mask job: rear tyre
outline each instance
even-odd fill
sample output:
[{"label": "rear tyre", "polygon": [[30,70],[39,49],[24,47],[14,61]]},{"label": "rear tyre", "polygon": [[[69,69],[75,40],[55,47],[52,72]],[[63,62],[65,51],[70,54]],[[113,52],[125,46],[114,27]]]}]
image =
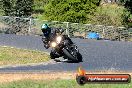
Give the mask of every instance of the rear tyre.
[{"label": "rear tyre", "polygon": [[78,62],[82,62],[82,56],[78,51],[77,56]]}]

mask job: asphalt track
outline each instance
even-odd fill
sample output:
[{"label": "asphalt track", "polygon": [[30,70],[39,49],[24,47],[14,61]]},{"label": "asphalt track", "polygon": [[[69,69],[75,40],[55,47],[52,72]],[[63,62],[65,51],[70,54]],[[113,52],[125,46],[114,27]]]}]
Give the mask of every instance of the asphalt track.
[{"label": "asphalt track", "polygon": [[[42,64],[31,66],[30,65],[26,66],[8,67],[0,68],[0,72],[19,72],[40,71],[76,71],[79,66],[82,66],[85,70],[92,71],[107,70],[126,71],[132,71],[132,42],[127,42],[109,41],[98,40],[100,41],[84,39],[75,38],[77,39],[72,39],[78,46],[83,57],[83,62],[79,63],[62,63],[64,62],[59,63],[53,62],[46,64]],[[8,34],[0,34],[0,45],[6,46],[10,46],[20,48],[36,50],[44,51],[49,52],[49,50],[45,50],[43,46],[43,44],[41,40],[41,37],[29,36],[19,36]]]}]

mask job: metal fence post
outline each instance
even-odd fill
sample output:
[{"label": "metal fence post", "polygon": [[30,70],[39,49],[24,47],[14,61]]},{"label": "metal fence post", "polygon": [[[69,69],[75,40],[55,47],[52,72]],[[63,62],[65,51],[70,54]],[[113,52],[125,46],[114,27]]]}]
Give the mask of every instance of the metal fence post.
[{"label": "metal fence post", "polygon": [[69,22],[66,22],[67,26],[66,25],[67,29],[66,27],[66,33],[68,36],[69,37],[70,37],[69,30]]},{"label": "metal fence post", "polygon": [[30,16],[29,21],[29,28],[28,33],[30,36],[31,30],[32,20]]},{"label": "metal fence post", "polygon": [[103,28],[102,38],[104,39],[105,37],[105,28]]}]

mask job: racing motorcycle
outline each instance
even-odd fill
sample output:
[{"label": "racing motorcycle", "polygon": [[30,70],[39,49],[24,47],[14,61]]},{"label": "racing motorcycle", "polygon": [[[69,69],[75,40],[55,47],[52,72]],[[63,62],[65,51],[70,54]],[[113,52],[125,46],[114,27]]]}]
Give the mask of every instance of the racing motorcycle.
[{"label": "racing motorcycle", "polygon": [[57,33],[55,37],[53,37],[49,43],[49,44],[52,49],[50,53],[51,60],[52,59],[59,58],[60,57],[64,57],[62,58],[69,60],[67,61],[76,62],[82,62],[82,56],[79,52],[78,48],[77,47],[71,40],[68,36],[69,35],[62,35],[63,31],[62,31],[58,33]]}]

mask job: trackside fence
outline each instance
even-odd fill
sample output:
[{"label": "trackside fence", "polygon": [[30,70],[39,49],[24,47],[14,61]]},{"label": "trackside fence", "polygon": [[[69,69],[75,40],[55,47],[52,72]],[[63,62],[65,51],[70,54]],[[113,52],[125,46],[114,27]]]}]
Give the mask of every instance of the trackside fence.
[{"label": "trackside fence", "polygon": [[70,37],[76,37],[87,38],[89,32],[95,32],[99,34],[100,35],[100,39],[104,39],[116,41],[132,41],[132,28],[120,27],[109,26],[101,25],[85,24],[75,23],[67,22],[51,21],[34,19],[30,17],[28,18],[13,17],[5,16],[0,16],[0,33],[10,34],[14,33],[12,34],[23,35],[41,35],[42,33],[40,29],[41,29],[41,25],[44,23],[47,23],[50,27],[57,28],[61,28],[65,29],[65,34],[66,34]]}]

